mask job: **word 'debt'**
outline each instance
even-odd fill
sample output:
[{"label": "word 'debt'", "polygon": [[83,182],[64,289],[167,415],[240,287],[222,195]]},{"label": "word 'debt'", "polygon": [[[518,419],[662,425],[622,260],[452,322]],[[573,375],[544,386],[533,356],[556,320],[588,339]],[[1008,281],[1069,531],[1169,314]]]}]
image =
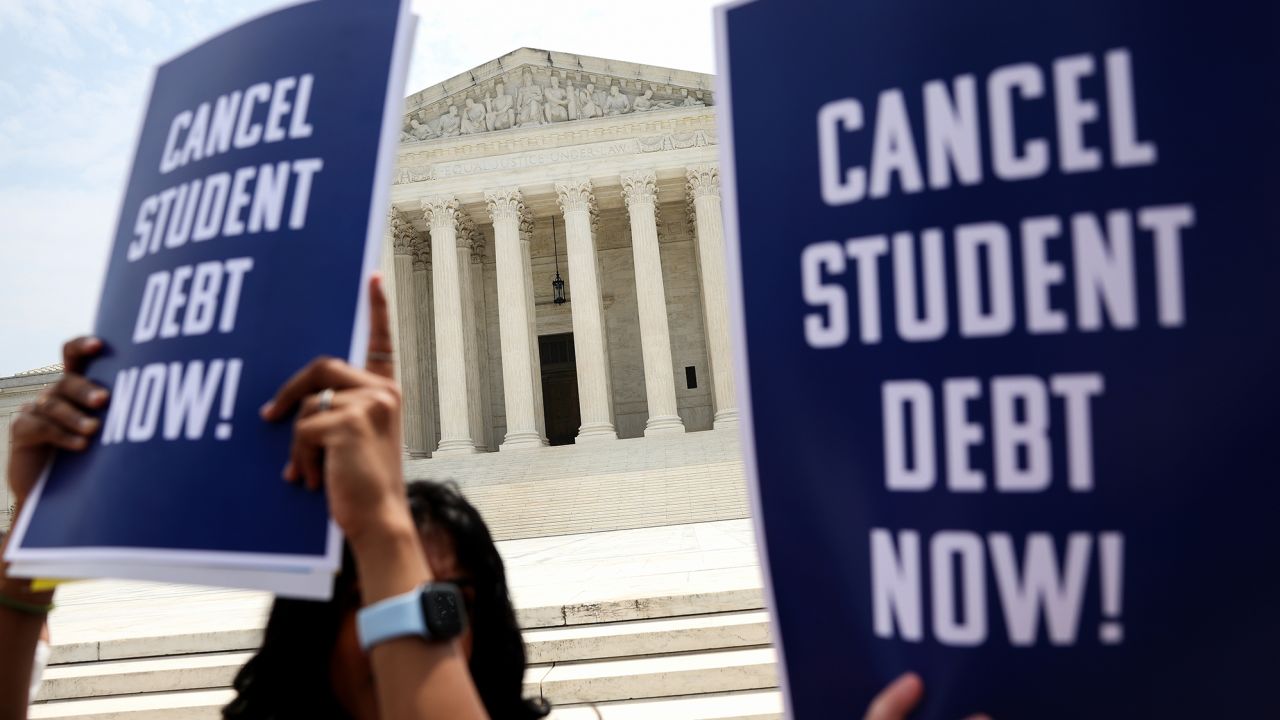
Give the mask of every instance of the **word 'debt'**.
[{"label": "word 'debt'", "polygon": [[[940,404],[930,384],[916,380],[884,382],[882,396],[886,488],[891,491],[924,492],[936,487],[940,469],[945,466],[946,488],[952,492],[981,492],[988,489],[988,476],[971,462],[974,449],[989,441],[991,450],[992,488],[998,492],[1022,493],[1046,491],[1052,483],[1054,437],[1064,437],[1068,488],[1076,493],[1094,490],[1091,400],[1104,392],[1104,379],[1097,373],[1055,374],[1046,380],[1032,375],[995,377],[990,380],[990,431],[971,417],[971,406],[982,399],[985,387],[977,378],[948,378],[941,383]],[[1060,422],[1066,433],[1053,433],[1055,422],[1051,399],[1061,399],[1064,410]],[[935,426],[943,430],[941,448],[946,462],[939,463]]]},{"label": "word 'debt'", "polygon": [[147,280],[132,339],[137,344],[160,338],[203,335],[211,331],[217,323],[218,332],[227,333],[234,331],[240,296],[245,276],[253,267],[253,259],[248,256],[179,266],[171,270],[162,270],[151,274]]}]

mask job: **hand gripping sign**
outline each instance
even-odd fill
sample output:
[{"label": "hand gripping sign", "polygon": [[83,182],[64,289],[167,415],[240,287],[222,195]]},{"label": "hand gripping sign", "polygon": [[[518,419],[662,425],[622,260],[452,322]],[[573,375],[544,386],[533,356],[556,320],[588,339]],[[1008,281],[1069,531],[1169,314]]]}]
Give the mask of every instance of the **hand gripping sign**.
[{"label": "hand gripping sign", "polygon": [[718,12],[726,218],[749,461],[791,712],[801,718],[858,717],[878,690],[906,670],[921,674],[926,692],[917,717],[949,720],[982,711],[998,718],[1280,717],[1276,693],[1280,537],[1273,529],[1280,493],[1273,450],[1280,388],[1272,362],[1280,348],[1280,273],[1275,84],[1277,57],[1272,10],[1255,4],[1083,0],[1073,3],[756,1],[728,5]]}]

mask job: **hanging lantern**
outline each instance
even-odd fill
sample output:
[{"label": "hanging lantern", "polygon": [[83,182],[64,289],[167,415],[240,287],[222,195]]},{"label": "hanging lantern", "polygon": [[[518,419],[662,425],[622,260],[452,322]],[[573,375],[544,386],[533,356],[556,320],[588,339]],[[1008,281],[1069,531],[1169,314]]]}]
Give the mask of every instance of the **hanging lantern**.
[{"label": "hanging lantern", "polygon": [[552,220],[553,244],[553,252],[555,256],[555,276],[552,282],[553,292],[553,300],[555,304],[560,305],[566,302],[564,291],[564,282],[560,274],[558,264],[558,242],[556,237],[555,218],[553,215]]}]

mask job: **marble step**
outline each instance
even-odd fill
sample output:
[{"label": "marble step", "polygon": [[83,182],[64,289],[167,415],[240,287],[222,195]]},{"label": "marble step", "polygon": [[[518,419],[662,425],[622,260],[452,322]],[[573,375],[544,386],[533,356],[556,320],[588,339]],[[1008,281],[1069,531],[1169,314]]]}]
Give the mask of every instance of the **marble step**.
[{"label": "marble step", "polygon": [[[531,666],[526,674],[525,695],[541,695],[556,705],[565,705],[565,720],[575,720],[573,704],[604,703],[617,718],[661,717],[665,720],[688,718],[772,717],[775,705],[748,702],[771,696],[740,695],[743,691],[768,690],[776,687],[776,656],[771,647],[742,648],[615,659],[568,662]],[[209,682],[229,683],[245,653],[213,657],[191,656],[153,660],[119,661],[94,664],[111,670],[110,677],[83,675],[79,686],[72,677],[50,678],[55,683],[40,697],[68,698],[68,691],[90,692],[98,682],[115,682],[108,691],[136,693],[94,698],[83,695],[33,706],[30,718],[76,718],[84,720],[172,718],[179,719],[217,717],[217,709],[230,700],[230,690],[209,690]],[[176,668],[172,677],[154,674],[160,665],[186,662],[188,667]],[[670,714],[660,704],[626,701],[671,699]],[[76,665],[58,670],[89,670]],[[174,687],[176,681],[198,684]],[[197,686],[206,690],[190,692]]]},{"label": "marble step", "polygon": [[530,667],[525,677],[526,694],[532,695],[535,691],[554,704],[594,703],[644,698],[660,698],[670,696],[773,688],[777,686],[776,653],[771,647],[765,646],[615,659],[568,662]]},{"label": "marble step", "polygon": [[[556,707],[548,720],[716,720],[781,720],[783,711],[782,695],[776,690],[754,690],[739,692],[707,694]],[[220,709],[234,697],[230,690],[203,690],[135,696],[66,701],[35,706],[31,709],[30,720],[220,720]]]},{"label": "marble step", "polygon": [[30,706],[28,720],[220,720],[222,707],[234,698],[234,692],[228,689],[198,690],[58,701]]},{"label": "marble step", "polygon": [[229,687],[236,673],[253,654],[249,652],[224,652],[135,659],[103,661],[88,663],[52,666],[46,670],[37,701],[52,700]]},{"label": "marble step", "polygon": [[638,700],[618,701],[585,705],[561,706],[555,708],[548,720],[781,720],[785,710],[780,690],[771,689]]},{"label": "marble step", "polygon": [[[763,597],[760,587],[704,593],[648,597],[602,602],[590,602],[517,608],[517,618],[522,628],[529,630],[544,628],[588,627],[597,624],[649,619],[685,617],[713,613],[763,609]],[[175,655],[255,650],[261,642],[262,630],[259,626],[234,629],[125,638],[98,641],[58,644],[55,639],[51,661],[52,665]]]},{"label": "marble step", "polygon": [[[757,610],[526,630],[525,635],[530,665],[540,668],[555,663],[660,655],[766,645],[770,642],[767,612]],[[253,654],[250,650],[123,659],[50,666],[38,700],[51,700],[222,687],[228,685],[240,666]],[[530,691],[540,693],[542,688],[535,683]]]},{"label": "marble step", "polygon": [[681,652],[765,645],[770,643],[769,615],[763,610],[742,611],[607,623],[526,630],[524,634],[529,664],[534,664],[676,653]]},{"label": "marble step", "polygon": [[[535,665],[528,668],[525,680],[525,695],[540,695],[555,704],[594,703],[643,698],[762,689],[776,686],[776,656],[771,647],[753,647]],[[119,698],[127,700],[126,695],[147,699],[175,691],[226,688],[249,653],[221,653],[195,656],[104,662],[51,668],[38,699],[58,701]],[[96,717],[93,712],[77,710],[53,717]],[[52,703],[36,706],[46,713],[71,703]],[[129,704],[104,703],[111,713]]]}]

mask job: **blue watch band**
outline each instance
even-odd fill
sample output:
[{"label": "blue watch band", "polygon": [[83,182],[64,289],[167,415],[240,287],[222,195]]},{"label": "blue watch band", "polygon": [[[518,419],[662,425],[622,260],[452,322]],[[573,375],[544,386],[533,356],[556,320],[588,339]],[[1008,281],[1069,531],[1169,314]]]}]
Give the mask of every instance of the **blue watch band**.
[{"label": "blue watch band", "polygon": [[422,607],[422,586],[406,593],[382,600],[360,610],[357,616],[357,632],[362,649],[367,652],[373,647],[385,641],[401,637],[412,636],[426,639],[430,637]]}]

